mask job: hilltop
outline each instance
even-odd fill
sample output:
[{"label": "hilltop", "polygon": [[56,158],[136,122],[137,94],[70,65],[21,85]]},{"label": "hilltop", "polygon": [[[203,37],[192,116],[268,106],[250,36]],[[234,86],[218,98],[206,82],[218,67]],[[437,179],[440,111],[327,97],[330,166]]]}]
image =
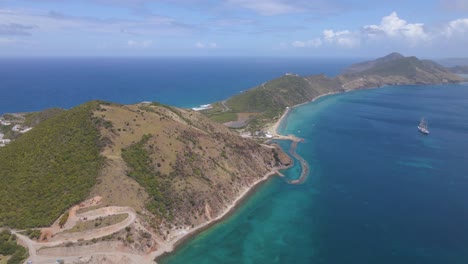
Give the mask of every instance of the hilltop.
[{"label": "hilltop", "polygon": [[28,245],[32,260],[44,259],[48,260],[47,256],[68,255],[70,246],[84,251],[83,255],[94,256],[94,252],[102,248],[117,252],[113,256],[120,256],[121,249],[136,256],[160,253],[171,249],[173,243],[189,232],[202,227],[225,214],[242,195],[254,185],[290,165],[292,160],[275,144],[265,145],[251,139],[243,138],[223,125],[211,121],[202,114],[192,110],[182,109],[156,103],[144,103],[132,105],[123,105],[98,101],[92,101],[69,110],[53,111],[52,115],[35,114],[5,116],[12,122],[11,116],[16,116],[23,125],[31,125],[31,129],[18,136],[9,144],[0,149],[0,194],[2,198],[0,205],[0,227],[24,229],[31,228],[22,233],[15,233],[23,245]]},{"label": "hilltop", "polygon": [[311,101],[319,96],[331,93],[345,92],[351,90],[389,85],[436,84],[460,82],[464,79],[451,73],[444,67],[430,60],[421,60],[415,57],[406,57],[398,53],[392,53],[384,57],[352,65],[345,69],[339,76],[331,78],[322,74],[302,77],[294,74],[287,74],[234,96],[222,102],[214,103],[212,108],[201,111],[213,120],[235,128],[244,128],[251,133],[261,130],[268,124],[277,120],[287,107]]},{"label": "hilltop", "polygon": [[393,53],[389,55],[372,61],[352,65],[346,69],[343,74],[337,77],[341,82],[345,90],[384,86],[385,85],[411,85],[413,84],[424,85],[450,83],[457,83],[463,81],[463,78],[453,74],[442,66],[430,60],[421,60],[413,56],[409,57],[405,57],[397,53]]}]

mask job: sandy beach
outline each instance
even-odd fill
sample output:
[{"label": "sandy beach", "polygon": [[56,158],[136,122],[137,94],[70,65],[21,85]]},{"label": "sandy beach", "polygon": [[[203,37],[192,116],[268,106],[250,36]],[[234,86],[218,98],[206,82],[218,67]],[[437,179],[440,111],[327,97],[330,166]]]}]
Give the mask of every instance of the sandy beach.
[{"label": "sandy beach", "polygon": [[282,135],[278,133],[278,129],[282,122],[288,115],[290,113],[291,109],[299,106],[313,102],[317,100],[322,97],[334,94],[341,93],[339,92],[330,92],[318,96],[307,102],[295,105],[291,107],[287,107],[283,114],[282,115],[277,122],[276,122],[269,127],[267,129],[268,133],[272,135],[274,139],[280,139],[296,141],[300,141],[303,140],[299,138],[294,135]]}]

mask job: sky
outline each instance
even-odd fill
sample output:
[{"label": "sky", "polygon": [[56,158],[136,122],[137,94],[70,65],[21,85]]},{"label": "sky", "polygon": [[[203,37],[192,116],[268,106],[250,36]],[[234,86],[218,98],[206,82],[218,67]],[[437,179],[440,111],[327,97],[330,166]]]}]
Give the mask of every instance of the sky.
[{"label": "sky", "polygon": [[455,57],[468,57],[468,0],[264,0],[0,0],[0,57],[73,56],[305,56],[328,57],[369,57],[383,55],[395,51],[403,54],[434,58]]}]

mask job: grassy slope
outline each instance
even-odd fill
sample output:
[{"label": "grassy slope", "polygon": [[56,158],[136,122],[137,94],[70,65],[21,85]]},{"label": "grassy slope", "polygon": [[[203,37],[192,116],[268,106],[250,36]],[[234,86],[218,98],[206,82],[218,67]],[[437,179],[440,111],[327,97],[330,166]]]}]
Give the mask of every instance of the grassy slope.
[{"label": "grassy slope", "polygon": [[98,145],[99,135],[91,115],[93,109],[98,106],[98,102],[91,102],[59,114],[41,123],[35,128],[0,150],[0,196],[3,200],[0,204],[0,226],[7,226],[20,228],[42,226],[49,225],[67,208],[85,198],[94,184],[101,162]]},{"label": "grassy slope", "polygon": [[440,65],[430,60],[420,60],[415,57],[403,57],[398,59],[385,61],[376,64],[372,67],[363,71],[348,75],[349,76],[361,77],[365,76],[374,75],[382,77],[395,76],[405,77],[409,80],[413,80],[417,83],[423,80],[427,80],[428,83],[434,82],[439,84],[444,79],[451,81],[461,81],[458,77],[452,74],[446,69]]},{"label": "grassy slope", "polygon": [[309,86],[307,82],[302,77],[292,76],[283,76],[273,80],[263,85],[247,91],[231,98],[227,101],[227,105],[235,112],[261,112],[265,113],[269,116],[273,116],[279,113],[287,106],[299,103],[303,100],[308,97],[306,91]]},{"label": "grassy slope", "polygon": [[[264,123],[273,118],[277,117],[283,112],[285,108],[309,101],[320,95],[338,90],[340,86],[337,80],[328,78],[323,75],[310,76],[305,78],[300,76],[286,75],[268,82],[262,85],[230,98],[226,103],[234,113],[250,112],[248,113],[261,113],[249,121],[250,127],[253,130],[261,129]],[[208,115],[212,120],[216,119],[216,115]]]}]

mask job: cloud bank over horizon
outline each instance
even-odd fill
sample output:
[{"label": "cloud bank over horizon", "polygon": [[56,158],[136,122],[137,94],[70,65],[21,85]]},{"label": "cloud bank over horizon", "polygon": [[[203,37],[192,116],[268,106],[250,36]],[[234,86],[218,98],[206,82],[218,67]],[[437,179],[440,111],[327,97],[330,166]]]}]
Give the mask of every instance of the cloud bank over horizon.
[{"label": "cloud bank over horizon", "polygon": [[427,26],[423,23],[410,23],[398,16],[395,11],[387,16],[382,17],[380,24],[363,25],[360,29],[335,31],[332,29],[325,29],[321,36],[306,41],[296,40],[291,43],[291,47],[302,48],[310,47],[315,48],[319,48],[324,44],[329,44],[345,48],[356,48],[360,46],[372,46],[393,43],[397,46],[400,45],[406,45],[411,48],[420,47],[434,47],[452,42],[453,39],[454,44],[466,46],[468,39],[467,35],[468,31],[468,18],[452,20],[441,26],[432,28]]}]

